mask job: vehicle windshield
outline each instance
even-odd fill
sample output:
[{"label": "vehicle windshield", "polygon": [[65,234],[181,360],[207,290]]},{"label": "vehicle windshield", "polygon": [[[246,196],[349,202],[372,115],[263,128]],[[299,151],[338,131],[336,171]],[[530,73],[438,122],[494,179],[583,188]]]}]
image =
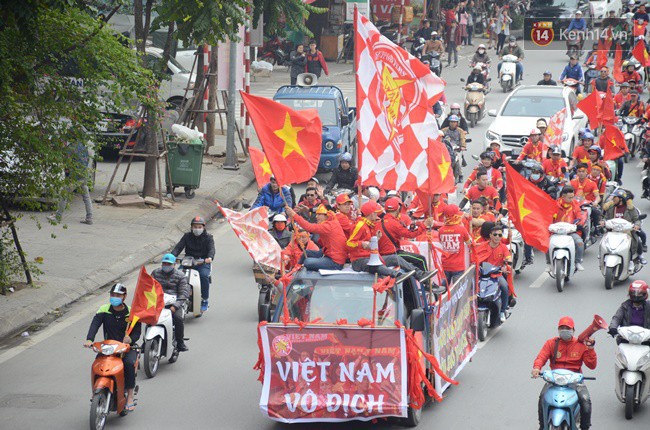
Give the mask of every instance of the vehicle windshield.
[{"label": "vehicle windshield", "polygon": [[[308,322],[320,317],[320,322],[334,323],[342,318],[351,323],[356,323],[360,318],[372,319],[373,299],[374,293],[371,285],[348,281],[335,281],[324,279],[326,280],[298,280],[289,287],[287,293],[287,301],[290,318],[297,318],[301,321]],[[396,319],[397,306],[393,289],[376,295],[376,326],[393,326]]]},{"label": "vehicle windshield", "polygon": [[190,71],[185,68],[184,67],[184,66],[179,63],[175,58],[170,56],[169,59],[169,61],[177,70],[173,72],[178,73],[190,73]]},{"label": "vehicle windshield", "polygon": [[531,8],[542,7],[559,7],[559,8],[575,10],[578,9],[578,5],[579,1],[577,0],[534,0],[532,3]]},{"label": "vehicle windshield", "polygon": [[500,116],[521,117],[550,117],[560,110],[565,107],[565,100],[561,97],[547,97],[525,96],[514,96],[509,99]]},{"label": "vehicle windshield", "polygon": [[323,126],[338,126],[336,105],[334,100],[297,99],[278,99],[277,101],[295,110],[317,109],[317,110]]}]

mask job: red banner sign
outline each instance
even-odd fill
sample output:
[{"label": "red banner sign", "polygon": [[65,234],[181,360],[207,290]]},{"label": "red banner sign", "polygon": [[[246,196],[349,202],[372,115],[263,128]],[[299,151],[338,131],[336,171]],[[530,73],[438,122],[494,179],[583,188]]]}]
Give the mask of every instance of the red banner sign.
[{"label": "red banner sign", "polygon": [[[400,6],[402,0],[370,0],[372,13],[376,16],[378,20],[390,22],[392,10],[394,6]],[[410,0],[404,0],[404,6],[410,6]]]},{"label": "red banner sign", "polygon": [[287,423],[360,420],[365,421],[388,416],[407,417],[407,372],[404,328],[371,328],[328,326],[311,326],[303,327],[268,324],[260,327],[264,363],[263,386],[260,404],[261,411],[271,419]]}]

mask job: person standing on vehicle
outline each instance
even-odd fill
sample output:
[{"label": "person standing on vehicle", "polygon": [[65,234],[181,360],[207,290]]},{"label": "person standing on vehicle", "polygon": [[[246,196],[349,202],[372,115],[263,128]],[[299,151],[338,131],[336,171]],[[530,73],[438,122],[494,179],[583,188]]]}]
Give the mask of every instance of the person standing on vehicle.
[{"label": "person standing on vehicle", "polygon": [[[595,342],[592,338],[588,338],[581,342],[573,336],[575,329],[574,320],[566,315],[560,319],[558,325],[558,336],[546,341],[534,362],[531,374],[533,378],[538,378],[546,362],[550,362],[550,370],[565,369],[573,372],[582,373],[582,364],[591,369],[595,369],[597,365],[597,355],[594,349]],[[591,399],[586,386],[581,383],[575,386],[580,407],[580,430],[588,430],[591,426]],[[538,415],[540,430],[545,428],[543,420],[543,398],[545,394],[552,385],[550,383],[546,383],[540,394],[538,405]]]},{"label": "person standing on vehicle", "polygon": [[341,154],[338,168],[334,169],[330,178],[325,188],[325,193],[329,193],[335,186],[339,189],[346,189],[354,191],[356,182],[358,179],[358,170],[354,167],[352,167],[352,155],[348,152]]},{"label": "person standing on vehicle", "polygon": [[458,22],[455,20],[453,20],[447,34],[447,43],[448,63],[448,67],[452,66],[451,65],[452,59],[452,54],[454,57],[454,67],[458,67],[458,51],[460,48],[462,38],[461,37],[461,32],[458,26]]},{"label": "person standing on vehicle", "polygon": [[204,259],[203,263],[193,267],[199,274],[201,283],[201,312],[207,311],[209,306],[209,291],[210,285],[211,263],[215,255],[215,248],[213,236],[205,230],[206,223],[203,217],[197,216],[191,220],[191,231],[184,234],[180,240],[171,251],[171,255],[178,256],[184,250],[186,256],[190,256],[196,259]]},{"label": "person standing on vehicle", "polygon": [[292,234],[287,228],[287,217],[283,214],[276,214],[272,220],[271,227],[269,231],[271,235],[276,241],[280,246],[283,249],[288,245],[292,238]]},{"label": "person standing on vehicle", "polygon": [[[563,222],[572,224],[576,224],[579,230],[584,228],[584,222],[580,205],[574,198],[575,194],[574,188],[567,184],[560,192],[560,197],[557,201],[557,208],[553,216],[553,222]],[[584,266],[582,265],[584,253],[584,241],[577,231],[570,235],[574,242],[575,246],[575,254],[576,258],[575,269],[578,271],[584,271]],[[547,268],[550,272],[550,261]]]},{"label": "person standing on vehicle", "polygon": [[[110,304],[102,305],[94,316],[88,331],[84,347],[90,348],[100,327],[102,326],[105,340],[113,340],[131,345],[136,346],[141,333],[141,323],[137,322],[128,337],[125,333],[129,324],[128,319],[130,315],[130,309],[125,303],[127,292],[126,287],[120,283],[115,283],[110,290]],[[132,349],[122,356],[124,368],[124,380],[127,393],[126,405],[125,409],[132,412],[135,408],[134,395],[134,389],[136,385],[136,376],[135,365],[137,357],[137,351]]]},{"label": "person standing on vehicle", "polygon": [[171,311],[174,328],[174,333],[176,340],[176,345],[179,352],[189,351],[184,341],[184,319],[182,307],[185,301],[189,299],[191,288],[184,273],[174,267],[176,260],[176,255],[170,253],[164,255],[161,261],[162,266],[152,271],[151,276],[160,283],[165,294],[176,295],[176,301],[171,305],[165,306]]},{"label": "person standing on vehicle", "polygon": [[552,73],[549,71],[545,71],[543,74],[543,79],[539,81],[538,81],[537,85],[546,86],[557,86],[557,82],[553,80],[552,79]]},{"label": "person standing on vehicle", "polygon": [[[66,144],[65,148],[74,163],[72,172],[66,168],[65,175],[69,182],[65,192],[71,195],[78,189],[80,189],[85,208],[86,215],[84,220],[79,221],[84,224],[92,225],[93,221],[92,202],[89,193],[88,183],[89,177],[89,167],[90,158],[88,149],[84,143],[79,142],[75,145],[71,144]],[[46,218],[53,222],[60,222],[62,218],[62,214],[69,202],[69,197],[63,196],[58,203],[57,211]]]},{"label": "person standing on vehicle", "polygon": [[609,76],[609,70],[607,66],[603,66],[600,70],[597,78],[592,81],[593,88],[600,92],[606,92],[608,88],[613,88],[615,84],[613,80]]},{"label": "person standing on vehicle", "polygon": [[500,224],[494,224],[490,232],[489,240],[478,245],[475,250],[475,254],[477,257],[477,262],[478,268],[484,262],[501,268],[502,273],[497,279],[501,295],[501,300],[500,319],[504,323],[507,317],[506,313],[508,308],[510,292],[506,277],[512,262],[512,257],[508,245],[502,241],[503,235],[503,226]]},{"label": "person standing on vehicle", "polygon": [[509,9],[506,7],[504,7],[499,16],[496,25],[496,30],[498,35],[496,47],[496,51],[500,52],[504,47],[506,39],[510,34],[510,24],[512,23],[512,19],[508,15]]},{"label": "person standing on vehicle", "polygon": [[315,40],[311,39],[309,43],[309,51],[306,55],[306,59],[305,72],[315,74],[319,79],[323,70],[328,77],[329,75],[327,64],[321,51],[317,50],[317,44]]},{"label": "person standing on vehicle", "polygon": [[[637,326],[650,329],[650,303],[648,300],[648,285],[645,281],[637,280],[631,283],[628,290],[629,299],[625,300],[620,306],[611,320],[608,331],[612,337],[616,337],[619,327]],[[617,343],[626,342],[622,338],[618,337]]]},{"label": "person standing on vehicle", "polygon": [[536,127],[530,131],[529,138],[528,142],[524,146],[521,152],[516,160],[516,164],[520,164],[523,160],[527,159],[531,159],[542,163],[543,159],[544,147],[541,137],[542,135],[540,130]]},{"label": "person standing on vehicle", "polygon": [[[516,63],[516,78],[515,76],[517,82],[523,80],[523,74],[524,70],[522,62],[524,58],[524,52],[522,48],[518,45],[514,36],[510,36],[508,39],[508,45],[502,48],[499,54],[501,58],[506,55],[514,55],[518,59]],[[497,67],[498,74],[499,74],[503,63],[503,61],[500,61]]]},{"label": "person standing on vehicle", "polygon": [[296,50],[291,52],[289,61],[290,65],[290,85],[296,85],[298,75],[305,72],[306,63],[307,59],[304,50],[304,44],[300,43],[296,46]]},{"label": "person standing on vehicle", "polygon": [[442,256],[442,265],[448,285],[452,283],[456,277],[460,276],[467,269],[466,254],[466,246],[471,245],[471,239],[469,233],[464,225],[462,225],[462,213],[457,205],[452,204],[446,206],[443,210],[443,214],[445,218],[444,224],[439,230],[439,239],[443,251]]},{"label": "person standing on vehicle", "polygon": [[611,200],[607,201],[603,206],[603,220],[600,227],[604,226],[605,221],[616,218],[621,218],[633,224],[633,230],[631,233],[632,242],[631,247],[636,249],[637,258],[636,261],[641,264],[647,264],[646,260],[643,256],[644,249],[641,237],[642,233],[638,210],[634,205],[631,197],[626,190],[619,188],[610,193]]}]

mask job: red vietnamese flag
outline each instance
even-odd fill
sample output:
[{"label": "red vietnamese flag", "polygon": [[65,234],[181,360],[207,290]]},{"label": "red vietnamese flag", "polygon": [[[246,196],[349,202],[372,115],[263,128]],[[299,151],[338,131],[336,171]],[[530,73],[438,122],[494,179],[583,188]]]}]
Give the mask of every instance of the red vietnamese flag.
[{"label": "red vietnamese flag", "polygon": [[304,182],[313,177],[317,170],[321,153],[322,139],[322,127],[318,112],[314,109],[296,111],[282,104],[269,99],[240,92],[244,103],[249,113],[255,129],[274,176],[280,186]]},{"label": "red vietnamese flag", "polygon": [[598,127],[599,119],[600,108],[602,101],[598,91],[592,91],[589,95],[582,100],[578,102],[577,106],[580,110],[586,114],[589,120],[590,128],[594,129]]},{"label": "red vietnamese flag", "polygon": [[647,52],[644,40],[639,40],[636,44],[632,51],[633,56],[638,60],[641,65],[645,67],[650,66],[650,54]]},{"label": "red vietnamese flag", "polygon": [[616,159],[624,155],[624,154],[630,150],[627,148],[624,136],[618,128],[612,125],[606,125],[605,130],[601,137],[599,142],[604,152],[603,157],[604,161]]},{"label": "red vietnamese flag", "polygon": [[270,178],[272,174],[271,168],[268,160],[266,156],[262,151],[258,149],[253,147],[249,147],[250,156],[257,184],[260,188],[264,186],[270,182]]},{"label": "red vietnamese flag", "polygon": [[127,331],[127,336],[138,321],[145,324],[152,325],[156,325],[161,312],[164,307],[164,293],[161,284],[148,274],[144,266],[142,266],[137,282],[131,306],[129,319],[131,323]]},{"label": "red vietnamese flag", "polygon": [[[599,113],[598,117],[600,125],[613,125],[616,121],[616,116],[614,108],[614,97],[611,91],[611,85],[608,85],[607,89],[604,95],[601,100],[601,104]],[[599,95],[603,96],[602,91]]]},{"label": "red vietnamese flag", "polygon": [[596,69],[599,70],[606,66],[608,61],[608,50],[605,46],[603,39],[600,39],[598,43],[597,60],[596,65]]},{"label": "red vietnamese flag", "polygon": [[613,76],[616,82],[621,83],[625,80],[622,73],[622,49],[620,44],[618,44],[615,50],[614,67],[613,72]]},{"label": "red vietnamese flag", "polygon": [[440,137],[434,140],[429,138],[429,145],[427,149],[428,161],[428,178],[419,189],[429,195],[450,193],[455,191],[455,181],[450,156],[446,146],[441,142]]},{"label": "red vietnamese flag", "polygon": [[647,22],[643,21],[640,25],[639,23],[635,21],[633,29],[633,37],[636,38],[639,36],[645,35],[646,30]]},{"label": "red vietnamese flag", "polygon": [[509,218],[514,224],[516,228],[522,235],[526,243],[546,253],[548,249],[550,234],[548,228],[553,221],[553,209],[556,205],[555,201],[543,191],[518,173],[510,164],[506,163],[506,178],[507,206],[509,213]]}]

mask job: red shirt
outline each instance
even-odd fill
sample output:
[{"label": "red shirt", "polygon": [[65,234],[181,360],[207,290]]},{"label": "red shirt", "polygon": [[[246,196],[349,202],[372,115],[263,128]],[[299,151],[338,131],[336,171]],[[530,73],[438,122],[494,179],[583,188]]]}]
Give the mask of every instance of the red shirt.
[{"label": "red shirt", "polygon": [[571,201],[573,202],[567,206],[561,197],[558,201],[557,211],[554,215],[554,222],[562,222],[573,223],[577,219],[582,219],[582,211],[579,203],[575,200]]},{"label": "red shirt", "polygon": [[345,243],[347,247],[350,256],[350,260],[354,261],[362,258],[366,258],[370,256],[370,250],[362,248],[362,242],[369,242],[372,236],[373,236],[374,224],[365,218],[361,218],[354,227],[353,232]]},{"label": "red shirt", "polygon": [[626,207],[625,205],[618,205],[620,206],[615,206],[614,217],[615,218],[623,218],[625,213]]},{"label": "red shirt", "polygon": [[482,257],[478,263],[486,262],[495,266],[502,267],[505,263],[505,261],[509,259],[511,255],[508,245],[506,245],[502,240],[496,248],[492,247],[489,242],[484,242],[477,246],[476,254]]},{"label": "red shirt", "polygon": [[614,102],[615,108],[616,110],[620,109],[623,103],[627,101],[631,98],[630,94],[624,95],[620,92],[614,96]]},{"label": "red shirt", "polygon": [[587,163],[590,161],[588,155],[588,150],[582,145],[575,148],[573,154],[572,153],[572,158],[576,160],[577,163]]},{"label": "red shirt", "polygon": [[466,243],[470,238],[468,231],[463,225],[457,224],[453,225],[444,225],[439,230],[439,239],[443,250],[442,261],[443,270],[448,271],[463,271],[466,269],[465,254],[465,249]]},{"label": "red shirt", "polygon": [[546,175],[556,178],[564,178],[563,168],[565,172],[567,168],[567,163],[562,159],[555,161],[551,159],[546,159],[542,162],[542,166]]},{"label": "red shirt", "polygon": [[335,217],[341,226],[345,234],[346,238],[349,237],[353,230],[356,221],[349,216],[341,212],[336,212]]},{"label": "red shirt", "polygon": [[606,186],[607,179],[605,175],[601,173],[600,177],[598,178],[594,178],[593,176],[589,176],[589,180],[590,178],[597,186],[599,194],[602,196],[605,194]]},{"label": "red shirt", "polygon": [[541,369],[551,358],[555,351],[556,341],[558,346],[555,361],[551,361],[551,370],[564,369],[575,372],[582,373],[582,366],[583,364],[590,369],[595,369],[597,365],[597,356],[595,350],[587,348],[587,346],[580,342],[575,338],[568,342],[562,341],[557,342],[555,337],[546,341],[534,362],[534,368]]},{"label": "red shirt", "polygon": [[[423,216],[428,216],[429,212],[426,207],[427,203],[421,201],[418,195],[416,194],[408,208],[408,210],[414,210],[413,215],[414,217],[419,218]],[[430,208],[430,212],[435,221],[439,221],[441,222],[444,220],[443,211],[447,205],[442,198],[436,203],[431,202]]]},{"label": "red shirt", "polygon": [[535,160],[541,163],[543,159],[543,153],[544,147],[542,142],[539,142],[535,145],[529,140],[523,148],[520,154],[517,159],[518,162],[526,158]]},{"label": "red shirt", "polygon": [[417,224],[417,229],[411,231],[399,220],[395,218],[392,214],[387,213],[383,219],[383,226],[381,221],[376,224],[377,228],[383,232],[378,242],[379,251],[380,255],[388,255],[395,254],[398,249],[388,236],[390,235],[398,244],[402,238],[406,238],[410,239],[419,236],[425,229],[424,225],[420,223]]},{"label": "red shirt", "polygon": [[488,185],[482,190],[476,185],[471,187],[466,194],[466,198],[471,202],[481,197],[487,197],[490,207],[494,207],[496,198],[498,200],[498,191],[493,187]]},{"label": "red shirt", "polygon": [[309,232],[319,234],[319,241],[324,255],[329,257],[338,264],[345,264],[347,259],[346,238],[345,234],[338,221],[332,216],[322,223],[314,224],[310,223],[299,215],[297,214],[293,217],[297,224]]},{"label": "red shirt", "polygon": [[[304,254],[303,249],[299,245],[296,240],[292,240],[282,251],[282,258],[285,263],[285,269],[290,270],[296,265],[297,265],[300,259]],[[307,250],[319,250],[318,246],[311,240],[309,240],[305,248]]]},{"label": "red shirt", "polygon": [[587,177],[582,183],[577,177],[570,182],[571,186],[575,189],[575,195],[578,200],[582,200],[582,196],[587,201],[591,202],[595,201],[596,197],[599,193],[597,184]]},{"label": "red shirt", "polygon": [[[491,167],[486,170],[488,178],[488,185],[500,189],[503,185],[503,181],[501,172],[497,169]],[[476,179],[476,176],[479,169],[477,168],[472,171],[472,172],[465,183],[463,188],[469,188]]]}]

